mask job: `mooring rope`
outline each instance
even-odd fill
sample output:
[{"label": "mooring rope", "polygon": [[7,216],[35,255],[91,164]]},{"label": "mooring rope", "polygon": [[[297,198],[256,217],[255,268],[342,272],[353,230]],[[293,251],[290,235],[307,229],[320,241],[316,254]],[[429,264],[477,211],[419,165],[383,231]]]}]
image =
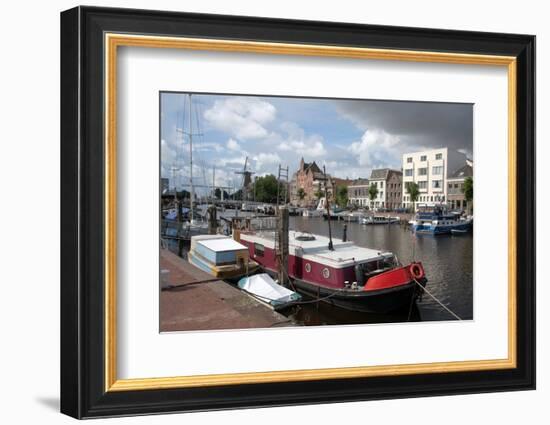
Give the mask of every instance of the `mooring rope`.
[{"label": "mooring rope", "polygon": [[434,295],[423,286],[415,279],[414,278],[415,283],[443,308],[458,320],[461,321],[463,320],[456,314],[435,297],[435,295]]}]

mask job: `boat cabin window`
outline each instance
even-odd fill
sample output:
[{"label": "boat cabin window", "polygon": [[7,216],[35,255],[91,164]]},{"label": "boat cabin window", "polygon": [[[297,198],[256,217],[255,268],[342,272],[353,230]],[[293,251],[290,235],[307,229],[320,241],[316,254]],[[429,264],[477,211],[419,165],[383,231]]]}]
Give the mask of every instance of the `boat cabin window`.
[{"label": "boat cabin window", "polygon": [[263,257],[265,252],[265,250],[264,245],[258,243],[254,243],[254,255],[256,256]]},{"label": "boat cabin window", "polygon": [[363,270],[366,275],[379,271],[394,267],[398,264],[395,256],[387,256],[389,257],[384,257],[380,259],[374,260],[363,264]]},{"label": "boat cabin window", "polygon": [[370,261],[364,264],[363,267],[364,271],[366,274],[370,274],[380,269],[379,266],[379,261],[377,260],[373,260],[375,261]]},{"label": "boat cabin window", "polygon": [[397,259],[393,254],[392,256],[384,257],[380,262],[382,267],[379,267],[384,269],[387,268],[391,268],[397,266]]}]

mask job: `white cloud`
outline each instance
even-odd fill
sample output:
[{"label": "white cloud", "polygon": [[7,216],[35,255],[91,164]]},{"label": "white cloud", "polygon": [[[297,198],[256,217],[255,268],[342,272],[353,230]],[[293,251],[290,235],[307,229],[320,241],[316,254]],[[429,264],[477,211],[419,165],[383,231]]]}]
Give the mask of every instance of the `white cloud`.
[{"label": "white cloud", "polygon": [[279,155],[275,153],[263,153],[263,152],[253,157],[254,160],[256,164],[256,168],[260,171],[266,165],[270,165],[277,164],[281,162],[281,159]]},{"label": "white cloud", "polygon": [[227,142],[226,146],[227,146],[228,149],[233,151],[237,151],[241,150],[241,146],[240,145],[237,141],[232,138],[230,138]]},{"label": "white cloud", "polygon": [[324,146],[324,140],[322,136],[316,134],[310,135],[306,135],[305,131],[295,123],[291,122],[283,122],[280,127],[286,133],[286,137],[278,144],[278,149],[282,151],[291,151],[301,155],[306,155],[309,157],[319,157],[325,155],[327,152]]},{"label": "white cloud", "polygon": [[224,149],[222,145],[218,143],[212,142],[201,142],[195,143],[194,141],[193,146],[193,150],[196,151],[209,151],[222,152]]},{"label": "white cloud", "polygon": [[171,144],[165,139],[161,139],[161,149],[162,167],[161,174],[166,177],[170,176],[171,172],[171,168],[175,162],[176,158],[176,152],[175,147]]},{"label": "white cloud", "polygon": [[266,137],[270,132],[264,127],[276,118],[276,109],[272,104],[262,100],[250,97],[233,97],[222,100],[216,100],[211,108],[204,112],[205,119],[214,127],[220,130],[228,133],[239,139],[247,140],[250,139],[257,139]]},{"label": "white cloud", "polygon": [[244,155],[240,155],[242,156],[231,157],[227,157],[217,158],[216,161],[216,166],[220,166],[225,167],[230,166],[231,168],[238,169],[242,169],[246,160],[246,156]]},{"label": "white cloud", "polygon": [[399,148],[399,137],[387,133],[381,130],[366,130],[360,141],[353,142],[348,148],[349,152],[357,156],[357,163],[362,166],[369,168],[380,168],[387,167],[392,163],[399,163],[401,155]]}]

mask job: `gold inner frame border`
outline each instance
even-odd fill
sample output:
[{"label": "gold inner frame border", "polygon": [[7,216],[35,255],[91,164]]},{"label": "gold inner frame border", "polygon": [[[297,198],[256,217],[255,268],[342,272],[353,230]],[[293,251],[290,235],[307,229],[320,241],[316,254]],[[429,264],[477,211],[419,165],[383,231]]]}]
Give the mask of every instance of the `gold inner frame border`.
[{"label": "gold inner frame border", "polygon": [[[106,33],[104,37],[105,55],[105,117],[104,139],[105,155],[105,246],[105,271],[104,275],[105,303],[105,366],[104,373],[105,391],[127,391],[265,383],[406,375],[428,373],[443,373],[508,369],[516,368],[517,362],[516,344],[517,332],[517,301],[516,296],[517,274],[516,152],[517,140],[516,97],[517,77],[515,56],[505,56],[367,48],[210,39],[171,37]],[[116,222],[116,183],[117,63],[117,51],[120,46],[129,47],[163,48],[249,53],[312,56],[416,62],[502,66],[507,67],[508,77],[508,357],[504,359],[352,367],[203,375],[122,379],[117,378],[116,270],[117,261]]]}]

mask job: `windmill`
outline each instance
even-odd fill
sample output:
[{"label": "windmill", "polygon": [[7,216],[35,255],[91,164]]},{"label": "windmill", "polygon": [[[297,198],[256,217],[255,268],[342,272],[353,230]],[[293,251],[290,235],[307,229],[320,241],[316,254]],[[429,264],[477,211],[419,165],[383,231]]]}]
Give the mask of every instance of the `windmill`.
[{"label": "windmill", "polygon": [[239,174],[243,175],[242,188],[242,200],[248,200],[248,195],[252,181],[252,175],[256,173],[247,169],[248,161],[248,155],[245,160],[244,166],[242,171],[235,171],[235,174]]}]

